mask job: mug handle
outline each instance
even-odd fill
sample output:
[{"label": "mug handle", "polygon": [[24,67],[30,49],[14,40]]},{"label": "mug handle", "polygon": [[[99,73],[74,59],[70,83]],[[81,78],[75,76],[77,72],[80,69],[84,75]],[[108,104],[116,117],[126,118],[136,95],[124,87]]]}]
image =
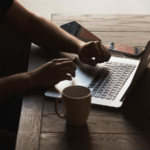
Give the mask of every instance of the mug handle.
[{"label": "mug handle", "polygon": [[59,99],[58,97],[55,101],[55,111],[58,116],[63,119],[66,119],[66,115],[64,114],[60,115],[58,112],[57,105],[58,107],[58,103],[60,100],[64,100],[63,99],[61,96]]}]

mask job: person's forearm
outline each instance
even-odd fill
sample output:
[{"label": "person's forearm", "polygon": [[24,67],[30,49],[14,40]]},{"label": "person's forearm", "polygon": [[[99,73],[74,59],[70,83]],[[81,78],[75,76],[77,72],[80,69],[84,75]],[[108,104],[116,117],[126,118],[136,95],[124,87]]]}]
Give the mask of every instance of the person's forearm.
[{"label": "person's forearm", "polygon": [[33,16],[31,20],[30,19],[30,24],[26,33],[26,36],[36,44],[42,47],[47,48],[53,48],[59,50],[57,51],[62,51],[74,53],[78,54],[78,51],[83,43],[81,40],[79,40],[62,29],[58,26],[56,25],[52,22],[40,17]]},{"label": "person's forearm", "polygon": [[30,74],[26,73],[21,73],[19,74],[13,75],[6,77],[0,78],[0,102],[2,102],[13,96],[14,96],[19,93],[33,87],[34,86],[32,81],[31,78]]},{"label": "person's forearm", "polygon": [[14,0],[12,7],[9,10],[1,19],[3,24],[4,24],[20,34],[21,34],[26,37],[32,42],[44,48],[53,48],[56,50],[60,51],[64,51],[78,54],[78,51],[83,43],[85,43],[76,38],[68,33],[52,22],[45,19],[41,17],[37,16],[33,13],[29,11],[24,7],[16,0]]}]

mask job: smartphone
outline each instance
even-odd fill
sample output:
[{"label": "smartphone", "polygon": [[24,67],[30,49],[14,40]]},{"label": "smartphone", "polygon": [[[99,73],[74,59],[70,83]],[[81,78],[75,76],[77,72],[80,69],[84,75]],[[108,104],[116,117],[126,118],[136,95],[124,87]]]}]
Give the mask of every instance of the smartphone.
[{"label": "smartphone", "polygon": [[[101,40],[93,34],[78,23],[76,21],[72,21],[72,22],[67,23],[60,26],[63,29],[74,36],[81,40],[85,42],[94,41],[96,41]],[[110,43],[105,47],[111,51],[115,52],[122,53],[125,55],[133,57],[140,57],[144,50],[142,48],[138,49],[140,48],[130,46],[117,43],[112,42]]]},{"label": "smartphone", "polygon": [[73,21],[68,23],[67,23],[60,26],[60,27],[69,33],[73,35],[79,39],[85,42],[94,41],[96,41],[100,39],[97,37],[89,31],[75,21]]}]

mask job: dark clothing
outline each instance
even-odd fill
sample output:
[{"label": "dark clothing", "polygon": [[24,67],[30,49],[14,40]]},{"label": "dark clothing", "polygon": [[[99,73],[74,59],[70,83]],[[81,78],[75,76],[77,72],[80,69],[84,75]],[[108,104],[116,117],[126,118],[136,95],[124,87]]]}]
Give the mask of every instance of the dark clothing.
[{"label": "dark clothing", "polygon": [[[16,140],[19,122],[20,116],[21,107],[22,103],[22,95],[20,95],[15,97],[14,97],[3,103],[0,103],[0,150],[4,150],[6,149],[11,150],[15,149]],[[13,42],[14,41],[9,39],[13,38],[11,36],[7,37],[5,37],[5,33],[2,33],[6,31],[4,31],[0,29],[0,77],[11,75],[16,73],[23,72],[18,66],[19,65],[21,66],[21,62],[20,65],[19,63],[22,58],[23,60],[24,61],[23,57],[25,57],[24,54],[24,52],[18,51],[15,52],[15,49],[10,49],[12,46]],[[13,2],[13,0],[0,0],[0,17],[6,13],[10,8]],[[20,56],[21,52],[23,56],[20,59]],[[2,24],[0,27],[2,28],[3,26]],[[3,41],[6,41],[4,45]],[[8,41],[12,41],[8,43]],[[5,28],[6,30],[8,29],[6,28]],[[10,46],[10,47],[8,46],[9,44]]]},{"label": "dark clothing", "polygon": [[13,2],[13,0],[1,0],[0,3],[0,15],[2,15],[8,11],[11,6]]},{"label": "dark clothing", "polygon": [[15,133],[8,132],[7,130],[0,130],[0,149],[3,150],[15,150],[16,137],[17,137]]},{"label": "dark clothing", "polygon": [[[9,101],[11,102],[7,102],[1,106],[4,108],[0,107],[0,114],[3,114],[1,115],[0,116],[0,150],[14,150],[15,148],[17,136],[18,127],[19,123],[21,107],[22,103],[22,98],[21,96],[19,97],[14,97],[14,98]],[[1,122],[2,120],[2,124]]]}]

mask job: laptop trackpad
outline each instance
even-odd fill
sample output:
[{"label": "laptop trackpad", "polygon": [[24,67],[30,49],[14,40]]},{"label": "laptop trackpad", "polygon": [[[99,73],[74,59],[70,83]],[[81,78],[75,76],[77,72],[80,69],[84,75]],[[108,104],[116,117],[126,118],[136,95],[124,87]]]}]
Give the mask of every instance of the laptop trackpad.
[{"label": "laptop trackpad", "polygon": [[64,80],[66,81],[63,81],[57,84],[53,87],[48,89],[49,90],[45,92],[45,96],[50,97],[56,98],[61,96],[61,94],[64,88],[65,88],[69,86],[75,85],[74,82],[74,80],[70,80],[72,81]]}]

